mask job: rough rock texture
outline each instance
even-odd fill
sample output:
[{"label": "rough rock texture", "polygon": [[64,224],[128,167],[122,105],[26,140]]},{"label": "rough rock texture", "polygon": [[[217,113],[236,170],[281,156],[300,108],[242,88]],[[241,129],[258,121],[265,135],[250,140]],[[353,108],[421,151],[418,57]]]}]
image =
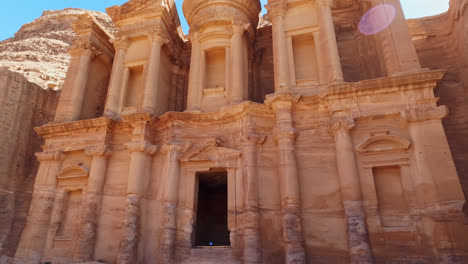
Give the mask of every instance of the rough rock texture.
[{"label": "rough rock texture", "polygon": [[[444,121],[444,126],[461,182],[466,196],[468,193],[468,0],[451,0],[449,11],[440,15],[418,19],[413,19],[408,21],[413,39],[417,50],[422,67],[448,69],[447,73],[436,91],[436,96],[440,97],[440,104],[447,105],[450,111],[448,116]],[[468,212],[466,208],[464,212]]]},{"label": "rough rock texture", "polygon": [[30,82],[23,75],[0,68],[0,191],[0,254],[3,258],[14,256],[19,238],[24,227],[27,213],[31,199],[31,195],[38,164],[35,160],[34,153],[40,150],[41,138],[33,131],[33,127],[47,123],[53,119],[59,96],[58,92],[51,90],[44,90],[39,86]]},{"label": "rough rock texture", "polygon": [[8,69],[12,71],[22,73],[29,81],[37,84],[44,88],[60,89],[63,83],[68,67],[70,57],[67,51],[77,36],[71,27],[71,23],[77,19],[80,14],[89,13],[95,17],[106,29],[112,33],[114,32],[114,25],[109,17],[105,14],[98,12],[72,8],[55,11],[44,11],[41,17],[25,25],[16,33],[14,37],[0,42],[0,66]]}]

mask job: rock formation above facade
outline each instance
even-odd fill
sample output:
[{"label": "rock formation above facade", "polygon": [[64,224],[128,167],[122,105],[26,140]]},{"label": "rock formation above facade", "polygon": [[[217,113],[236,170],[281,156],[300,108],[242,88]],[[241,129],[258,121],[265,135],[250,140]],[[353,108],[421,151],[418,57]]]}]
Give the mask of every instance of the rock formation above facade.
[{"label": "rock formation above facade", "polygon": [[98,20],[100,24],[110,32],[114,32],[114,26],[112,20],[105,14],[98,12],[72,8],[56,11],[44,11],[42,16],[30,23],[23,25],[21,29],[11,38],[0,42],[0,67],[23,74],[29,81],[35,83],[44,88],[56,89],[61,89],[66,75],[70,59],[70,56],[67,51],[76,38],[76,34],[71,26],[72,22],[76,20],[78,16],[87,13],[91,14]]},{"label": "rock formation above facade", "polygon": [[[434,45],[442,45],[451,37],[459,40],[455,46],[466,46],[460,32],[466,31],[466,14],[465,2],[452,0],[450,13],[438,19],[449,21],[447,35],[430,38],[431,30],[439,30],[423,20],[406,22],[399,0],[268,0],[266,19],[260,19],[261,3],[256,0],[183,0],[183,11],[190,27],[188,36],[182,33],[174,0],[132,0],[106,10],[117,28],[110,32],[91,14],[81,14],[71,25],[76,35],[69,51],[71,59],[53,122],[34,128],[44,141],[41,151],[36,153],[38,164],[29,212],[19,241],[10,242],[6,234],[3,242],[11,249],[2,260],[7,263],[85,263],[94,261],[119,264],[152,263],[468,263],[468,225],[463,209],[465,198],[460,180],[466,179],[463,147],[458,146],[464,132],[445,132],[442,120],[455,118],[448,111],[453,106],[464,112],[461,100],[450,100],[451,90],[466,91],[463,79],[465,57],[436,60],[431,54],[443,57],[451,53],[432,51]],[[361,19],[369,13],[383,11],[393,19],[377,30],[377,25],[366,25],[376,32],[362,32]],[[449,129],[464,127],[448,120]]]}]

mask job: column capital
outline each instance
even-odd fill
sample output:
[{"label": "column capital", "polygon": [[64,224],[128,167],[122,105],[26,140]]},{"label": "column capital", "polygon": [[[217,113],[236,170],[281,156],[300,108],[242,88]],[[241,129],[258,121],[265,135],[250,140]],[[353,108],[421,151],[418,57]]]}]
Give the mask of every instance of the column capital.
[{"label": "column capital", "polygon": [[430,120],[439,120],[445,118],[448,114],[448,110],[447,106],[440,106],[431,108],[427,109],[419,108],[405,110],[400,112],[402,119],[409,123],[414,122],[422,122]]},{"label": "column capital", "polygon": [[178,154],[183,153],[188,151],[191,146],[191,143],[189,142],[184,142],[176,140],[168,140],[161,148],[161,152],[166,153],[170,151],[176,151]]},{"label": "column capital", "polygon": [[246,31],[247,31],[250,25],[251,24],[246,24],[239,22],[233,22],[232,27],[234,33],[237,34],[242,34]]},{"label": "column capital", "polygon": [[199,40],[200,32],[199,34],[198,27],[194,25],[195,26],[191,26],[190,28],[188,38],[189,36],[190,41],[194,42]]},{"label": "column capital", "polygon": [[281,139],[288,139],[292,141],[294,141],[296,138],[296,130],[293,128],[276,128],[273,133],[275,138],[277,141]]},{"label": "column capital", "polygon": [[271,0],[268,2],[271,2],[264,6],[268,10],[268,14],[270,18],[276,17],[279,16],[283,17],[286,15],[287,5],[287,1],[285,0]]},{"label": "column capital", "polygon": [[111,41],[113,44],[116,51],[119,50],[125,50],[125,51],[129,48],[130,44],[130,40],[126,37],[118,37],[120,38],[111,39]]},{"label": "column capital", "polygon": [[169,41],[168,39],[163,36],[162,35],[161,33],[157,32],[153,32],[147,35],[147,36],[149,40],[153,43],[157,43],[163,45],[168,43]]},{"label": "column capital", "polygon": [[39,152],[35,153],[36,156],[38,161],[42,162],[43,161],[60,161],[64,159],[64,156],[62,151],[45,151],[43,152]]},{"label": "column capital", "polygon": [[89,146],[84,149],[86,155],[89,156],[101,156],[106,157],[111,155],[111,151],[109,147],[106,145],[99,145],[97,146]]},{"label": "column capital", "polygon": [[355,123],[354,118],[348,117],[344,117],[346,118],[333,118],[330,122],[330,130],[331,130],[333,134],[337,134],[339,132],[345,132],[349,131],[355,127]]},{"label": "column capital", "polygon": [[241,139],[244,144],[245,145],[252,144],[259,145],[263,144],[266,140],[266,136],[253,132],[248,132],[244,134]]},{"label": "column capital", "polygon": [[126,143],[125,145],[129,151],[130,152],[142,152],[152,156],[153,155],[157,152],[158,148],[156,145],[152,144],[146,140],[141,140],[137,141],[134,141]]},{"label": "column capital", "polygon": [[68,52],[72,57],[84,56],[88,56],[91,60],[95,57],[103,53],[97,49],[89,40],[76,40],[70,48],[69,47]]},{"label": "column capital", "polygon": [[333,4],[334,1],[332,0],[317,0],[317,3],[321,6],[326,6],[332,8]]}]

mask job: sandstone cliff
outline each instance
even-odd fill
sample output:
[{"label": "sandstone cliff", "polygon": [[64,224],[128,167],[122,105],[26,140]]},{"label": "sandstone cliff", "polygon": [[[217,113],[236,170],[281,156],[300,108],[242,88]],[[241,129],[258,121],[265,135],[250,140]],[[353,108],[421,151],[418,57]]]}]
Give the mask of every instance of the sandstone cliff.
[{"label": "sandstone cliff", "polygon": [[31,198],[32,190],[37,170],[37,163],[33,153],[40,151],[41,138],[33,131],[33,127],[42,125],[53,120],[59,96],[58,92],[50,89],[46,90],[35,84],[30,82],[19,73],[15,73],[4,69],[0,69],[0,123],[0,241],[0,264],[3,258],[14,255],[18,241],[24,226]]},{"label": "sandstone cliff", "polygon": [[413,39],[415,44],[422,67],[429,68],[437,68],[448,69],[448,71],[436,92],[436,96],[440,97],[440,105],[448,105],[450,112],[448,117],[443,120],[446,133],[464,192],[466,197],[468,193],[468,89],[468,0],[451,0],[449,11],[440,15],[418,19],[413,19],[408,21]]},{"label": "sandstone cliff", "polygon": [[76,20],[79,15],[85,13],[91,13],[111,34],[115,31],[113,22],[105,13],[72,8],[62,10],[54,11],[44,11],[41,17],[25,25],[16,33],[14,37],[0,42],[0,66],[9,70],[23,74],[28,80],[37,84],[44,88],[60,89],[62,85],[67,71],[70,58],[67,50],[73,42],[76,36],[70,24]]}]

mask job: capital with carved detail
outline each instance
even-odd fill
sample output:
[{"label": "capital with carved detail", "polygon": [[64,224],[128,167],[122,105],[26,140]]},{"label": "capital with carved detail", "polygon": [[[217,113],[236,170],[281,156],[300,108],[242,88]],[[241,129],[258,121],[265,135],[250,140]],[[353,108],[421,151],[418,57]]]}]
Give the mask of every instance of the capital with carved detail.
[{"label": "capital with carved detail", "polygon": [[268,10],[268,14],[271,19],[277,16],[285,17],[287,8],[287,1],[285,0],[279,0],[275,1],[271,0],[268,2],[271,2],[264,6]]},{"label": "capital with carved detail", "polygon": [[130,42],[127,37],[121,37],[111,40],[111,41],[113,44],[116,51],[119,50],[125,50],[125,51],[129,48],[130,44]]},{"label": "capital with carved detail", "polygon": [[188,151],[191,145],[190,142],[183,142],[176,140],[168,140],[161,148],[161,152],[166,153],[170,151],[175,151],[180,154]]},{"label": "capital with carved detail", "polygon": [[64,156],[62,151],[46,151],[44,152],[39,152],[35,153],[36,156],[38,161],[42,162],[45,161],[59,161],[63,160]]},{"label": "capital with carved detail", "polygon": [[157,152],[158,148],[156,145],[152,144],[146,140],[141,140],[137,141],[133,141],[125,144],[125,145],[129,151],[130,152],[142,152],[152,156],[153,155]]},{"label": "capital with carved detail", "polygon": [[355,126],[355,122],[353,118],[347,117],[345,118],[335,118],[331,120],[330,125],[331,132],[335,135],[336,134],[339,132],[347,132],[354,128]]},{"label": "capital with carved detail", "polygon": [[86,155],[89,156],[102,156],[106,157],[111,155],[111,151],[109,147],[106,145],[100,145],[96,146],[90,146],[85,148],[84,150]]}]

